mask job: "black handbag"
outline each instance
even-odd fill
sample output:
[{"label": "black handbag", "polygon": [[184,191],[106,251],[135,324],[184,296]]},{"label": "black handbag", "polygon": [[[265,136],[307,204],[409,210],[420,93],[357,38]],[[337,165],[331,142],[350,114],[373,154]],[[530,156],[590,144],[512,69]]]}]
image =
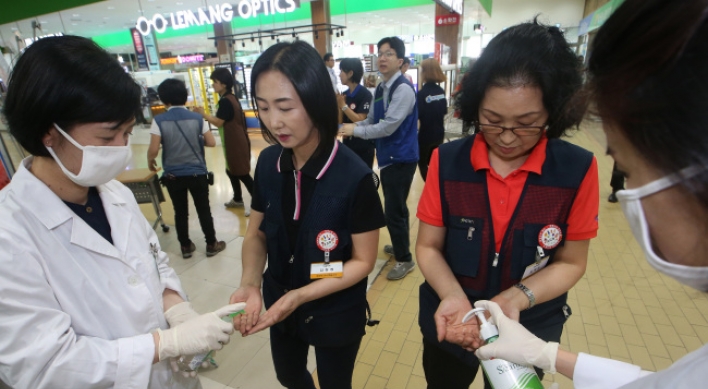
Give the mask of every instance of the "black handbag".
[{"label": "black handbag", "polygon": [[[174,121],[175,124],[185,139],[185,140],[192,151],[199,160],[206,166],[206,163],[204,159],[200,158],[200,156],[194,149],[183,131],[181,127],[177,121]],[[214,186],[214,176],[213,172],[209,171],[206,172],[206,173],[208,185],[212,186],[213,184]]]}]

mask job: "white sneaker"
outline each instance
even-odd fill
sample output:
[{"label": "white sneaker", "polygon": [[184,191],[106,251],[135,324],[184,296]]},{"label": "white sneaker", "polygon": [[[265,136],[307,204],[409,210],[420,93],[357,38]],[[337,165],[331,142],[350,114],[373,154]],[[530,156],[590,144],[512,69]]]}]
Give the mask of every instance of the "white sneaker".
[{"label": "white sneaker", "polygon": [[228,202],[223,205],[227,208],[237,208],[245,206],[243,201],[236,201],[233,199],[232,199]]}]

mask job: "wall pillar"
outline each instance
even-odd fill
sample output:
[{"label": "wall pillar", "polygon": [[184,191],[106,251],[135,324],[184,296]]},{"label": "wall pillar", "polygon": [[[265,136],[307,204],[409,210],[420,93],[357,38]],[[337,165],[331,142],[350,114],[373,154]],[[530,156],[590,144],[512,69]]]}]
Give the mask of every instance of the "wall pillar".
[{"label": "wall pillar", "polygon": [[[219,62],[234,62],[234,51],[233,44],[231,39],[217,39],[213,41],[215,41],[217,52],[219,58]],[[232,30],[230,22],[224,23],[216,23],[213,25],[214,33],[215,37],[221,36],[232,35]]]},{"label": "wall pillar", "polygon": [[[312,24],[331,24],[330,4],[330,0],[317,0],[310,3],[311,9],[311,16]],[[313,30],[313,40],[314,46],[321,56],[329,52],[332,52],[332,45],[330,31],[320,31],[316,34]]]},{"label": "wall pillar", "polygon": [[[441,25],[435,24],[435,42],[444,44],[450,47],[450,52],[449,63],[459,65],[461,49],[463,26],[463,15],[459,15],[460,24],[452,25]],[[435,8],[435,15],[436,21],[439,16],[447,15],[452,13],[436,3]]]}]

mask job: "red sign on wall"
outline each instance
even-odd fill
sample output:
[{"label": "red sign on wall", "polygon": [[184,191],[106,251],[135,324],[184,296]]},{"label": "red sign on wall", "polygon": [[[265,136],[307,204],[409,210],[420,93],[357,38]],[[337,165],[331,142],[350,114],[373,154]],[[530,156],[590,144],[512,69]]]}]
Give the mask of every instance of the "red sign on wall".
[{"label": "red sign on wall", "polygon": [[436,17],[436,26],[455,25],[459,25],[460,21],[460,15],[456,14],[448,14],[446,15],[440,15]]}]

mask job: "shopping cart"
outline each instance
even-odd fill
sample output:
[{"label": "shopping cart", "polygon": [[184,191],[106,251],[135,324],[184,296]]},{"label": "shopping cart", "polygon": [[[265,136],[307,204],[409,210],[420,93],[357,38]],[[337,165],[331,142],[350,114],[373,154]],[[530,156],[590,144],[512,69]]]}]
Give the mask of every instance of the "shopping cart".
[{"label": "shopping cart", "polygon": [[146,168],[141,169],[134,169],[126,171],[120,174],[116,179],[128,187],[132,192],[138,204],[152,203],[157,217],[153,224],[153,230],[157,227],[158,223],[161,225],[163,232],[168,232],[170,228],[164,222],[162,218],[162,213],[160,203],[166,201],[157,177],[157,173]]}]

